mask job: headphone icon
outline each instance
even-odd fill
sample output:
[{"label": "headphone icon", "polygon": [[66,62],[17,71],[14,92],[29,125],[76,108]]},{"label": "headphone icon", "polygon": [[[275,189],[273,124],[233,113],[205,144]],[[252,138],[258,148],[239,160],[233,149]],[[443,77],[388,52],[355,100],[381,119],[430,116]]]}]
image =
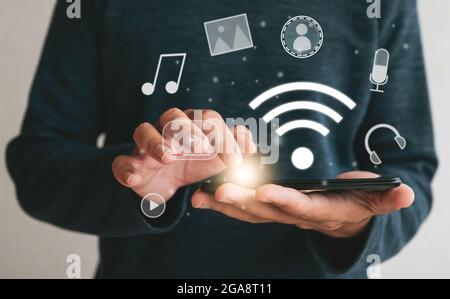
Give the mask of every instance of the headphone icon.
[{"label": "headphone icon", "polygon": [[373,164],[378,165],[382,163],[382,162],[378,155],[375,151],[372,151],[369,145],[369,139],[372,133],[376,130],[381,128],[385,128],[390,130],[394,132],[396,134],[395,135],[394,139],[402,151],[406,146],[406,140],[400,134],[397,129],[396,129],[392,126],[388,124],[379,124],[374,126],[366,133],[365,140],[365,146],[366,150],[370,156],[370,160]]}]

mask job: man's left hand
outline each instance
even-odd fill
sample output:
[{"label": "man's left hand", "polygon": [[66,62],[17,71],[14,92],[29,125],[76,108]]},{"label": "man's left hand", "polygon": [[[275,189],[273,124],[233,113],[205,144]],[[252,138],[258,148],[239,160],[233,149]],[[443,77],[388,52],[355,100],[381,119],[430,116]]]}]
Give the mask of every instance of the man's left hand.
[{"label": "man's left hand", "polygon": [[[260,223],[275,222],[285,224],[292,224],[302,229],[314,230],[329,236],[342,238],[351,237],[363,230],[374,216],[391,213],[410,206],[414,200],[414,192],[410,187],[404,184],[394,189],[386,191],[369,192],[363,191],[345,191],[339,192],[321,191],[303,192],[293,189],[271,184],[261,186],[254,190],[241,187],[230,183],[226,183],[220,186],[213,195],[198,191],[192,196],[192,204],[194,208],[210,209],[236,219],[252,223]],[[373,178],[379,176],[373,173],[357,171],[342,174],[337,177],[341,179],[364,178]]]}]

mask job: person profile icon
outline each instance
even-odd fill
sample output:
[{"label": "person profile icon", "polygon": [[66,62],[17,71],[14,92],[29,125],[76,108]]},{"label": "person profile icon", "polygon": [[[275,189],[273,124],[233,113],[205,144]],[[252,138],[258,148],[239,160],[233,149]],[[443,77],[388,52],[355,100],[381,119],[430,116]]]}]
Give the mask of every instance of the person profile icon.
[{"label": "person profile icon", "polygon": [[291,18],[285,23],[281,30],[281,43],[285,51],[290,55],[296,58],[309,58],[318,52],[323,43],[323,32],[319,22],[308,16],[300,15]]},{"label": "person profile icon", "polygon": [[294,41],[293,47],[295,51],[300,52],[307,51],[311,50],[312,45],[310,39],[305,36],[308,31],[308,28],[306,24],[301,23],[297,25],[296,29],[296,33],[299,35]]}]

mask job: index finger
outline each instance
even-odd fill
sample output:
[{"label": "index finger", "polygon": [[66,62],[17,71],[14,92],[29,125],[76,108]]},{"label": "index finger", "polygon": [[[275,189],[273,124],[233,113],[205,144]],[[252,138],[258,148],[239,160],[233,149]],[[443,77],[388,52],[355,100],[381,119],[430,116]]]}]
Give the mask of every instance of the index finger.
[{"label": "index finger", "polygon": [[207,135],[210,142],[212,143],[215,151],[223,162],[230,167],[238,167],[242,162],[242,153],[233,133],[227,126],[221,115],[217,112],[212,110],[202,110],[197,117],[201,117],[201,119],[194,120],[196,116],[195,112],[199,110],[188,109],[190,110],[186,110],[186,115],[198,125],[200,124],[201,130],[208,129]]},{"label": "index finger", "polygon": [[172,162],[172,160],[167,154],[166,156],[167,150],[163,149],[169,146],[163,145],[164,140],[162,136],[154,126],[147,122],[139,125],[135,130],[133,134],[133,139],[140,151],[145,153],[153,158],[157,161],[161,163],[166,164]]}]

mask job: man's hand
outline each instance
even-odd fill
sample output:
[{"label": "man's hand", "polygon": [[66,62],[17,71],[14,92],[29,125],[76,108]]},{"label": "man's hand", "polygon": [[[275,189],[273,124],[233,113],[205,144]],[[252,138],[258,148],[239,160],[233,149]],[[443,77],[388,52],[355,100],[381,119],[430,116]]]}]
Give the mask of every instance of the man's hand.
[{"label": "man's hand", "polygon": [[[158,193],[166,200],[170,199],[179,187],[197,182],[219,173],[229,167],[239,166],[242,161],[242,153],[256,153],[256,148],[249,130],[243,126],[237,126],[233,128],[228,128],[220,115],[216,111],[208,110],[202,110],[202,120],[211,122],[215,124],[216,136],[220,137],[214,141],[227,144],[213,146],[203,130],[193,121],[195,111],[191,109],[183,111],[173,108],[163,113],[156,124],[144,123],[137,127],[133,136],[136,146],[133,155],[119,156],[113,161],[112,167],[115,178],[123,185],[130,188],[142,197],[150,193]],[[176,160],[171,158],[171,154],[177,154],[171,146],[172,140],[166,136],[161,136],[164,126],[173,121],[182,121],[190,127],[189,132],[194,132],[198,142],[209,142],[202,147],[223,148],[229,149],[229,152],[222,152],[212,159],[206,160]],[[167,150],[172,151],[168,154]]]},{"label": "man's hand", "polygon": [[[391,213],[410,206],[414,200],[414,193],[412,189],[404,184],[392,190],[376,192],[355,191],[337,192],[326,192],[318,191],[305,193],[300,191],[271,184],[261,186],[255,190],[248,189],[228,183],[219,187],[213,195],[197,191],[192,198],[192,204],[194,208],[211,209],[233,218],[253,223],[277,222],[284,224],[292,224],[304,229],[309,229],[317,231],[329,236],[342,238],[354,236],[366,226],[373,216]],[[356,178],[373,178],[379,176],[369,172],[355,171],[342,174],[337,178],[345,179]]]}]

